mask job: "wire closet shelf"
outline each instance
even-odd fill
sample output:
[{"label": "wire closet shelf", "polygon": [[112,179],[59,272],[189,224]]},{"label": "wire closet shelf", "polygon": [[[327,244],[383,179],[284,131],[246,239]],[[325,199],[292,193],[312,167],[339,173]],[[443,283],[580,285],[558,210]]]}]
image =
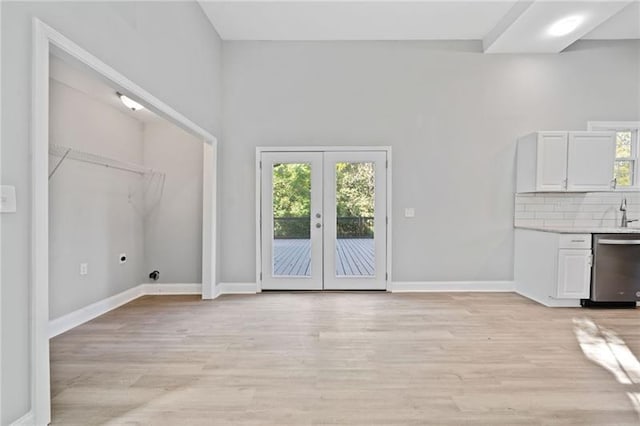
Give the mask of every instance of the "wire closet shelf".
[{"label": "wire closet shelf", "polygon": [[143,176],[149,174],[157,174],[164,175],[164,173],[132,163],[119,160],[104,156],[83,151],[73,148],[56,144],[49,144],[49,155],[61,158],[57,164],[51,169],[49,176],[50,180],[65,160],[69,159],[106,167],[137,174]]},{"label": "wire closet shelf", "polygon": [[51,167],[49,175],[49,181],[59,169],[64,162],[68,159],[105,167],[111,169],[137,174],[141,177],[140,186],[136,187],[129,186],[128,201],[140,215],[145,216],[157,207],[162,199],[166,178],[166,174],[162,172],[136,164],[115,159],[96,154],[86,152],[69,147],[56,144],[49,144],[49,155],[60,158],[55,165]]}]

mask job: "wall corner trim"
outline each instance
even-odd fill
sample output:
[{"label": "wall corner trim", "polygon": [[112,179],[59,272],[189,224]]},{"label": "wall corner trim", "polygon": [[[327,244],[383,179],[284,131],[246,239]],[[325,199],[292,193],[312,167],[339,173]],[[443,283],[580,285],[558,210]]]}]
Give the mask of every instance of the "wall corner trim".
[{"label": "wall corner trim", "polygon": [[30,411],[28,413],[16,420],[12,423],[9,425],[14,426],[34,426],[35,424],[34,412]]},{"label": "wall corner trim", "polygon": [[401,281],[391,283],[391,292],[395,293],[410,292],[515,292],[515,285],[514,281],[418,281]]},{"label": "wall corner trim", "polygon": [[201,284],[181,283],[168,284],[146,283],[134,287],[117,294],[84,307],[55,319],[49,321],[48,328],[48,337],[52,338],[100,316],[108,312],[145,295],[197,295],[201,294]]}]

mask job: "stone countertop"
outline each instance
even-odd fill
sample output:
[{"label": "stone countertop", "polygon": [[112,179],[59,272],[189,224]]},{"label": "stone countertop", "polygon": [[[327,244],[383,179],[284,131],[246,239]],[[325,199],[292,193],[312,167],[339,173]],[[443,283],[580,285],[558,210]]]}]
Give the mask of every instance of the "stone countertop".
[{"label": "stone countertop", "polygon": [[523,229],[555,233],[578,234],[640,234],[640,228],[628,227],[630,228],[601,228],[593,227],[577,228],[559,227],[515,226],[516,229]]}]

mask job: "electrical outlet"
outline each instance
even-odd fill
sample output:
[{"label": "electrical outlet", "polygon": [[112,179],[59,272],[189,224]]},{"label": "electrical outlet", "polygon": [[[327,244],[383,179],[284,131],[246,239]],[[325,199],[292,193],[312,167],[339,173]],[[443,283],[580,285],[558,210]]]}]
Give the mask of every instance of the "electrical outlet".
[{"label": "electrical outlet", "polygon": [[119,263],[122,264],[126,263],[127,261],[127,257],[126,253],[121,253],[119,256]]},{"label": "electrical outlet", "polygon": [[413,208],[405,208],[405,212],[404,214],[405,218],[411,218],[415,217],[415,209]]},{"label": "electrical outlet", "polygon": [[80,275],[88,275],[88,263],[81,263],[80,266]]}]

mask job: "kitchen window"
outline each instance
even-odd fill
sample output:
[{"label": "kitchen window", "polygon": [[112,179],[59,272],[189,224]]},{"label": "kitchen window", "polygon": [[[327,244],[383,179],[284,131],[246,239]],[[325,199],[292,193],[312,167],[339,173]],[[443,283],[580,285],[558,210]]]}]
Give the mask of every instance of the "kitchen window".
[{"label": "kitchen window", "polygon": [[640,187],[640,180],[638,167],[640,167],[639,160],[640,149],[639,145],[640,139],[640,122],[589,122],[588,127],[590,131],[615,131],[616,135],[615,139],[616,145],[614,168],[614,174],[617,189],[628,189]]}]

